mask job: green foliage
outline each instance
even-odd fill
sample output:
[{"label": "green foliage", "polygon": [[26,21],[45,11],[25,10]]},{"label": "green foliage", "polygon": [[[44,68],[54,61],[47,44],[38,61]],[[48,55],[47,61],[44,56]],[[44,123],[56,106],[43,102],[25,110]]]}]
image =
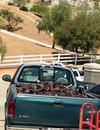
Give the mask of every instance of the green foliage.
[{"label": "green foliage", "polygon": [[99,8],[99,6],[98,2],[95,2],[94,4],[94,8],[97,9]]},{"label": "green foliage", "polygon": [[8,6],[9,4],[11,6],[15,4],[12,2],[8,2]]},{"label": "green foliage", "polygon": [[100,59],[99,59],[94,62],[100,64]]},{"label": "green foliage", "polygon": [[71,13],[71,6],[66,2],[62,2],[62,0],[59,4],[59,5],[54,6],[51,11],[52,19],[52,20],[54,27],[61,25],[62,21],[64,21],[66,18],[66,20],[70,18],[71,16],[72,11]]},{"label": "green foliage", "polygon": [[72,51],[78,52],[79,49],[81,49],[84,53],[89,52],[96,53],[96,51],[100,46],[100,16],[100,12],[96,10],[89,10],[88,6],[84,7],[79,10],[78,11],[76,16],[72,19],[68,21],[66,20],[58,27],[55,30],[54,37],[56,40],[57,44],[61,46],[64,49],[68,49]]},{"label": "green foliage", "polygon": [[0,19],[0,29],[4,29],[7,30],[7,27],[5,21],[1,16]]},{"label": "green foliage", "polygon": [[23,11],[27,11],[28,13],[28,8],[26,6],[22,6],[18,8]]},{"label": "green foliage", "polygon": [[6,9],[0,11],[0,16],[1,16],[6,20],[7,20],[8,23],[7,28],[8,31],[15,31],[19,29],[19,27],[17,27],[19,23],[22,23],[23,22],[23,18],[22,20],[19,16],[14,16],[14,13],[13,13]]},{"label": "green foliage", "polygon": [[[54,35],[55,29],[56,27],[60,26],[62,22],[66,19],[68,19],[66,20],[70,19],[71,15],[71,6],[66,2],[62,2],[62,0],[59,4],[59,5],[54,6],[53,8],[42,17],[42,21],[39,21],[38,25],[37,26],[37,27],[39,31],[40,33],[40,31],[44,31],[48,34],[53,33]],[[53,42],[54,43],[52,47],[53,49],[55,45],[55,38]]]},{"label": "green foliage", "polygon": [[4,9],[0,11],[0,16],[1,16],[5,19],[11,19],[9,18],[14,17],[13,13],[6,9]]},{"label": "green foliage", "polygon": [[47,13],[49,11],[49,7],[48,7],[42,3],[37,2],[34,4],[33,5],[30,9],[30,11],[34,13],[35,14],[39,15],[40,16],[44,16],[46,12]]},{"label": "green foliage", "polygon": [[72,50],[71,44],[72,36],[71,31],[73,34],[73,36],[76,32],[75,28],[71,27],[73,26],[73,21],[71,20],[65,21],[67,20],[63,21],[61,25],[56,27],[55,30],[54,37],[56,41],[56,43],[64,49],[66,49],[64,50],[68,49]]},{"label": "green foliage", "polygon": [[0,36],[0,49],[1,57],[5,57],[4,56],[7,51],[6,45],[4,44]]},{"label": "green foliage", "polygon": [[0,29],[2,29],[7,30],[7,26],[5,25],[0,25]]},{"label": "green foliage", "polygon": [[49,11],[48,13],[46,13],[41,22],[40,20],[39,23],[37,26],[37,27],[40,33],[41,30],[42,31],[47,31],[45,32],[49,34],[53,32],[54,28],[54,27],[51,14]]}]

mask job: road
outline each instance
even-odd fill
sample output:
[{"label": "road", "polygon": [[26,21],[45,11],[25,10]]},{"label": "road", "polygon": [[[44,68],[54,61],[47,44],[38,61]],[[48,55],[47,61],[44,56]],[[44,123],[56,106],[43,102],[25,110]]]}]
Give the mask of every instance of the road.
[{"label": "road", "polygon": [[0,130],[4,130],[4,105],[6,97],[6,91],[9,84],[9,82],[5,82],[0,79]]}]

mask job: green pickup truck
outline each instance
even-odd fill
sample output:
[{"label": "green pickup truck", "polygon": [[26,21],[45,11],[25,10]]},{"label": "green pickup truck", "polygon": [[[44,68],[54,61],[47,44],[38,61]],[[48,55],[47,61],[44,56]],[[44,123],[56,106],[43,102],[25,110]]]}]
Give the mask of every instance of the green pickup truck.
[{"label": "green pickup truck", "polygon": [[[10,75],[3,75],[2,80],[10,82],[10,84],[7,90],[6,96],[5,109],[5,130],[15,129],[36,128],[40,128],[38,129],[45,128],[79,128],[80,112],[81,107],[84,103],[88,102],[93,104],[94,110],[93,112],[94,116],[93,122],[95,123],[96,114],[100,105],[100,100],[95,98],[91,98],[85,95],[80,94],[77,88],[78,85],[72,70],[70,68],[66,67],[49,65],[50,64],[40,64],[33,63],[28,64],[23,64],[19,66],[12,79]],[[86,106],[84,113],[84,120],[89,120],[90,118],[90,107]]]}]

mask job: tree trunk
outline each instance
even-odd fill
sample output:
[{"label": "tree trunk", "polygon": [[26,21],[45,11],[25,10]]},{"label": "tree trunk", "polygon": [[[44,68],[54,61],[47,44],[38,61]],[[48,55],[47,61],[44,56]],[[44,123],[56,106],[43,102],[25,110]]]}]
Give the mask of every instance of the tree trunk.
[{"label": "tree trunk", "polygon": [[52,50],[53,49],[55,48],[55,40],[53,40]]},{"label": "tree trunk", "polygon": [[78,47],[76,45],[75,50],[77,54],[78,52]]}]

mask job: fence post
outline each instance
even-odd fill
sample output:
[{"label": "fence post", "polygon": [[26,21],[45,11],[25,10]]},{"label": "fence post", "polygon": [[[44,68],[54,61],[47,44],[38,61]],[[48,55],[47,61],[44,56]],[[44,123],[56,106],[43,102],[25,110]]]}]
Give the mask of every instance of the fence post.
[{"label": "fence post", "polygon": [[23,56],[21,54],[20,62],[20,66],[23,62],[21,61],[23,60]]},{"label": "fence post", "polygon": [[60,53],[58,53],[58,64],[60,61]]},{"label": "fence post", "polygon": [[40,56],[40,64],[42,61],[42,53]]},{"label": "fence post", "polygon": [[76,52],[75,61],[75,66],[77,63],[77,54]]},{"label": "fence post", "polygon": [[91,59],[91,64],[94,60],[94,56],[92,54]]}]

